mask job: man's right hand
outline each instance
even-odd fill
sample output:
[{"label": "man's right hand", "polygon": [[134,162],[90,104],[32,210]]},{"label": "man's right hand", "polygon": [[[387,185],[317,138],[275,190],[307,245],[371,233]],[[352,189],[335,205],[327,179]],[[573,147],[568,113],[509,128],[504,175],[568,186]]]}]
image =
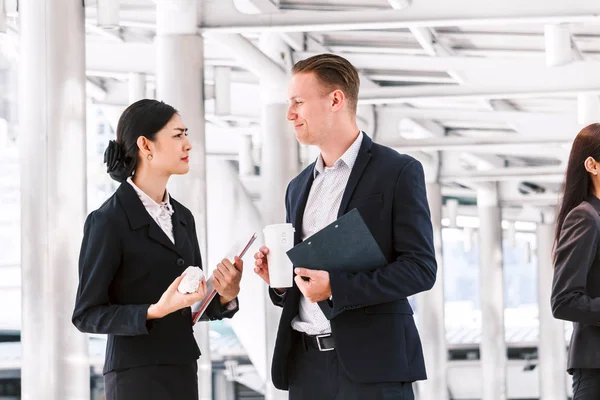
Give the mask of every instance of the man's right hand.
[{"label": "man's right hand", "polygon": [[[259,250],[254,256],[255,260],[255,265],[254,272],[259,276],[270,286],[269,269],[267,256],[270,250],[265,246],[261,246]],[[279,294],[284,293],[287,289],[280,289],[274,288]]]},{"label": "man's right hand", "polygon": [[254,272],[259,276],[270,286],[269,269],[267,256],[270,250],[266,246],[262,246],[259,250],[254,256],[255,260],[255,265]]}]

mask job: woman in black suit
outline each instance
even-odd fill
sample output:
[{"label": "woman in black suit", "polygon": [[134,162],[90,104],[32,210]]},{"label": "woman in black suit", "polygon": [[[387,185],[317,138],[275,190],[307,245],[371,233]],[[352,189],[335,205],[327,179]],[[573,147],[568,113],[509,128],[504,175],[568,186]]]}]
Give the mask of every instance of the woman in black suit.
[{"label": "woman in black suit", "polygon": [[568,360],[568,372],[573,375],[574,400],[600,400],[600,175],[600,124],[592,124],[583,129],[574,140],[568,163],[564,185],[564,193],[557,220],[554,257],[554,272],[551,303],[554,317],[573,322],[574,328],[571,339]]},{"label": "woman in black suit", "polygon": [[[156,399],[198,400],[197,363],[200,352],[193,335],[191,305],[203,298],[206,292],[206,282],[202,279],[195,293],[182,294],[177,289],[187,266],[202,266],[194,219],[189,210],[169,196],[166,187],[170,175],[188,173],[191,146],[186,128],[176,110],[167,104],[153,100],[140,100],[127,108],[119,119],[115,141],[111,141],[104,155],[110,176],[121,183],[115,193],[98,209],[92,212],[86,219],[79,263],[79,284],[72,321],[81,332],[108,334],[104,371],[106,400]],[[232,317],[237,311],[237,298],[243,262],[236,257],[235,265],[225,258],[214,272],[214,285],[218,293],[202,318],[212,320]]]}]

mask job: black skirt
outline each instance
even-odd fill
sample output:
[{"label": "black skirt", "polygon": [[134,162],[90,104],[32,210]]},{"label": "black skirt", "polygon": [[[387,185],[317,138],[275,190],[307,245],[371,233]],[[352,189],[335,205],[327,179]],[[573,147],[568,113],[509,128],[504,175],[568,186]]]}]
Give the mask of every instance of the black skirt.
[{"label": "black skirt", "polygon": [[198,400],[197,362],[185,365],[155,365],[132,368],[120,371],[107,372],[104,377],[105,385],[105,400]]}]

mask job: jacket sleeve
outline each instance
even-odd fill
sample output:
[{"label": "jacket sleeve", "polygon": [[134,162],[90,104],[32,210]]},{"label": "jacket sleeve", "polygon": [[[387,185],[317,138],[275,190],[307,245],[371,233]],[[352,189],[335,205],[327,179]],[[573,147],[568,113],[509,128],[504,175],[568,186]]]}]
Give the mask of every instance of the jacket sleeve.
[{"label": "jacket sleeve", "polygon": [[121,242],[116,229],[107,216],[96,211],[90,214],[85,222],[84,233],[79,260],[79,282],[72,322],[81,332],[130,336],[148,334],[147,313],[150,304],[128,305],[111,304],[109,296],[109,289],[115,275],[120,266],[122,253]]},{"label": "jacket sleeve", "polygon": [[583,209],[574,209],[566,218],[561,229],[558,242],[556,247],[551,302],[553,316],[558,319],[596,325],[600,323],[600,298],[592,298],[587,294],[586,289],[588,274],[594,263],[600,238],[598,225],[594,216]]},{"label": "jacket sleeve", "polygon": [[372,271],[358,272],[331,272],[329,276],[333,299],[319,303],[325,314],[330,319],[347,310],[396,301],[433,288],[436,277],[437,267],[433,242],[433,231],[427,199],[423,168],[417,160],[413,160],[403,167],[396,181],[392,212],[393,226],[393,242],[397,258],[390,264]]},{"label": "jacket sleeve", "polygon": [[[233,317],[239,309],[239,300],[236,298],[227,304],[222,305],[220,302],[220,296],[218,292],[214,298],[208,306],[204,314],[200,317],[199,321],[220,320]],[[194,244],[194,253],[195,265],[197,265],[204,270],[202,261],[194,218],[190,211],[189,217],[192,228],[192,241]]]}]

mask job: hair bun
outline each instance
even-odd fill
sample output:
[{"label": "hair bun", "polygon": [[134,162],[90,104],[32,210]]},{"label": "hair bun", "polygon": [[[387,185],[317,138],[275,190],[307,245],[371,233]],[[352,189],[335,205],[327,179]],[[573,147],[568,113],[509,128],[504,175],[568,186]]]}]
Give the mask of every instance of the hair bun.
[{"label": "hair bun", "polygon": [[129,175],[123,159],[124,154],[121,146],[117,141],[111,140],[108,145],[104,153],[104,162],[107,166],[107,172],[111,177],[113,179],[119,182],[123,182],[127,179]]}]

